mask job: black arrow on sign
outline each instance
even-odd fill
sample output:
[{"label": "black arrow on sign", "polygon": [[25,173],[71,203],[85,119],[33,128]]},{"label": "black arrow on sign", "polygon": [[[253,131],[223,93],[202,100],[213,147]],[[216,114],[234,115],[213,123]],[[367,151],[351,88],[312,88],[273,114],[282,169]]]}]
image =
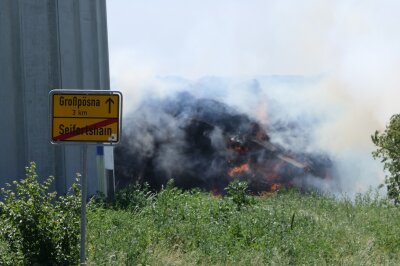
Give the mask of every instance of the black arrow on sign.
[{"label": "black arrow on sign", "polygon": [[108,103],[108,113],[111,113],[111,105],[115,103],[114,102],[111,98],[109,98],[104,102]]}]

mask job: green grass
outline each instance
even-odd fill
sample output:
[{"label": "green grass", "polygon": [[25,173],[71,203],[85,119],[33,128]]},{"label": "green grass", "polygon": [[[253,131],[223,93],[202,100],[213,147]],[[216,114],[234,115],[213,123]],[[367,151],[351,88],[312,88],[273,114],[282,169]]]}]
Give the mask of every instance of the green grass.
[{"label": "green grass", "polygon": [[306,195],[295,192],[280,193],[266,197],[253,197],[252,203],[240,208],[229,198],[219,198],[199,191],[189,192],[169,188],[148,199],[145,205],[142,200],[139,208],[126,210],[92,206],[88,210],[88,237],[87,253],[89,265],[194,265],[229,265],[296,264],[335,265],[339,264],[352,265],[400,265],[400,210],[383,200],[375,199],[369,195],[359,196],[355,201],[334,199],[330,197],[314,194]]}]

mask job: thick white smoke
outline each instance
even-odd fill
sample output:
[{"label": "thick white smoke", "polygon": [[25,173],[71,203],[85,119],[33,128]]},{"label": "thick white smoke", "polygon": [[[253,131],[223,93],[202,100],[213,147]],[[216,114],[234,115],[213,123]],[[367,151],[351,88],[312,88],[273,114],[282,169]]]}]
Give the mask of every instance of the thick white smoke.
[{"label": "thick white smoke", "polygon": [[118,45],[113,44],[113,36],[117,34],[112,21],[118,19],[111,15],[118,9],[109,3],[111,74],[113,88],[119,88],[124,94],[126,115],[146,97],[164,97],[174,92],[185,89],[200,97],[211,97],[232,105],[258,119],[266,125],[279,121],[294,122],[302,126],[295,131],[272,135],[274,140],[293,149],[305,149],[328,152],[334,160],[341,186],[336,192],[354,193],[364,191],[381,183],[383,179],[382,166],[371,158],[371,152],[374,148],[369,136],[377,129],[382,130],[392,114],[400,112],[400,30],[399,1],[344,1],[322,1],[318,0],[298,1],[283,0],[257,1],[202,1],[192,4],[176,0],[168,3],[159,2],[161,12],[154,12],[154,4],[133,3],[129,18],[118,14],[125,24],[132,23],[132,31],[124,46],[120,37]]}]

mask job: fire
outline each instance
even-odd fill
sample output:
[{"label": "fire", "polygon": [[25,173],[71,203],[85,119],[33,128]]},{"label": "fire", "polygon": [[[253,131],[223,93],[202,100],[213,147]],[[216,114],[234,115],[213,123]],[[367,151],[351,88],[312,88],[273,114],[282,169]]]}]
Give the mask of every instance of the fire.
[{"label": "fire", "polygon": [[250,170],[249,163],[244,163],[244,164],[234,167],[228,172],[228,175],[232,177],[238,174],[245,172],[249,172]]},{"label": "fire", "polygon": [[282,184],[274,183],[271,185],[271,191],[275,191],[279,189],[281,185]]},{"label": "fire", "polygon": [[[163,177],[175,177],[176,185],[185,189],[190,189],[198,186],[212,191],[214,195],[220,195],[224,193],[224,189],[234,177],[247,182],[251,193],[257,193],[264,191],[271,193],[276,190],[294,186],[308,186],[307,182],[297,182],[297,180],[311,176],[321,179],[329,179],[332,163],[327,155],[315,153],[293,151],[275,142],[267,130],[267,126],[274,130],[274,134],[290,132],[297,129],[297,124],[283,121],[275,125],[267,123],[267,102],[260,102],[260,112],[257,120],[237,111],[223,103],[208,98],[197,98],[189,93],[185,92],[158,102],[149,101],[136,111],[134,117],[148,117],[148,112],[161,112],[159,119],[138,119],[139,123],[134,125],[124,138],[123,145],[116,149],[116,170],[118,174],[120,187],[138,180],[148,181],[157,190],[165,181]],[[146,132],[146,139],[143,139],[143,132]],[[152,141],[148,144],[147,135]],[[190,162],[177,164],[176,162]],[[146,146],[141,142],[145,140]],[[153,152],[149,153],[149,147]]]}]

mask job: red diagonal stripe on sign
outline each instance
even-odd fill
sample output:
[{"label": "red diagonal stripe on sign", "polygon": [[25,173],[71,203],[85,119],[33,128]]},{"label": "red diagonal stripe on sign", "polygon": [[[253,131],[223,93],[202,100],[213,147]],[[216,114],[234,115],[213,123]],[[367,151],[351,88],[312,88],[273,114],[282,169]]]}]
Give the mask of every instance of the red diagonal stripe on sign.
[{"label": "red diagonal stripe on sign", "polygon": [[56,141],[61,141],[74,137],[78,135],[82,132],[88,131],[92,129],[101,128],[111,124],[116,123],[118,122],[118,118],[110,118],[105,120],[104,120],[82,128],[79,129],[81,130],[76,130],[68,133],[57,136],[53,138]]}]

